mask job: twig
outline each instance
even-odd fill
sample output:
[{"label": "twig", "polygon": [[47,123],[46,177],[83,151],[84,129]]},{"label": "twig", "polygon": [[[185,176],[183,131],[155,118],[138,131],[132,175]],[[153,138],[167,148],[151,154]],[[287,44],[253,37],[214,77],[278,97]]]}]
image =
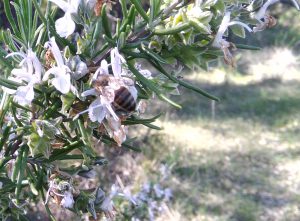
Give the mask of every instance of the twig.
[{"label": "twig", "polygon": [[165,16],[169,15],[172,11],[172,10],[176,8],[178,4],[182,3],[182,0],[178,0],[176,1],[169,6],[170,7],[165,8],[163,14],[164,12]]}]

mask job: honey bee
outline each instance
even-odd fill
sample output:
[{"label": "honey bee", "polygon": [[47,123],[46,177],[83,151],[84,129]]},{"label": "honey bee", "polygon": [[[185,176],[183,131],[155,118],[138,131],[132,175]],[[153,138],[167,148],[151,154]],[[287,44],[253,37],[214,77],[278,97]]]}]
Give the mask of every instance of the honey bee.
[{"label": "honey bee", "polygon": [[132,112],[135,111],[136,107],[136,101],[134,97],[130,91],[126,87],[122,86],[117,90],[115,92],[115,96],[113,104],[113,108],[114,107],[116,111],[128,112]]},{"label": "honey bee", "polygon": [[[132,112],[136,110],[136,92],[137,94],[135,87],[127,81],[126,81],[122,79],[123,83],[118,89],[114,91],[114,99],[112,103],[112,108],[113,106],[114,110],[120,114],[127,114]],[[105,87],[107,87],[108,86],[110,82],[115,83],[121,79],[116,79],[116,78],[109,75],[101,75],[93,82],[93,86],[101,95],[105,94]]]}]

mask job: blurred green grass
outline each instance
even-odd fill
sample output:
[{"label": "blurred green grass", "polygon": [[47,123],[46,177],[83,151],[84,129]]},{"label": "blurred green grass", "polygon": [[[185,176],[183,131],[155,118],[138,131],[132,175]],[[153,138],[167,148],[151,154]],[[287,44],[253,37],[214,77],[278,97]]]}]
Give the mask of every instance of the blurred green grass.
[{"label": "blurred green grass", "polygon": [[[267,76],[263,70],[257,79],[258,73],[240,73],[235,70],[224,68],[208,73],[199,73],[191,74],[186,77],[190,82],[220,97],[221,101],[214,104],[214,110],[211,101],[189,91],[182,89],[182,96],[172,98],[184,107],[179,110],[167,107],[160,103],[152,110],[155,114],[165,107],[168,111],[158,124],[163,127],[163,131],[155,132],[151,131],[144,139],[144,155],[139,164],[145,174],[157,173],[158,165],[163,164],[172,165],[172,175],[165,184],[171,186],[175,195],[172,208],[175,215],[165,216],[159,220],[232,220],[240,221],[263,220],[300,220],[300,212],[298,208],[300,188],[300,141],[299,137],[300,125],[300,83],[299,79],[300,71],[289,71],[293,68],[298,69],[298,64],[289,65],[285,73]],[[243,54],[244,58],[251,60],[251,56],[264,56],[264,51],[257,53]],[[262,63],[267,70],[271,62],[262,59]],[[151,179],[152,174],[147,179]]]},{"label": "blurred green grass", "polygon": [[164,129],[160,131],[150,131],[144,128],[140,128],[130,133],[140,137],[143,154],[135,158],[136,165],[128,171],[135,171],[126,176],[134,180],[132,184],[138,186],[142,183],[151,181],[155,183],[159,180],[159,169],[162,163],[171,167],[171,175],[164,181],[163,185],[172,189],[174,194],[174,198],[168,212],[158,217],[157,221],[164,220],[177,221],[181,220],[196,221],[254,221],[258,220],[265,221],[292,221],[300,220],[300,212],[299,208],[300,198],[300,141],[299,137],[300,127],[300,68],[298,47],[300,36],[300,28],[297,22],[298,12],[284,8],[273,9],[275,14],[280,15],[277,26],[273,28],[246,39],[246,43],[257,44],[263,48],[260,52],[238,52],[235,56],[237,60],[237,68],[222,67],[206,72],[182,74],[189,82],[219,97],[221,101],[215,103],[190,91],[179,88],[183,96],[171,98],[183,106],[179,111],[161,102],[151,106],[148,110],[153,115],[166,110],[166,114],[156,123]]}]

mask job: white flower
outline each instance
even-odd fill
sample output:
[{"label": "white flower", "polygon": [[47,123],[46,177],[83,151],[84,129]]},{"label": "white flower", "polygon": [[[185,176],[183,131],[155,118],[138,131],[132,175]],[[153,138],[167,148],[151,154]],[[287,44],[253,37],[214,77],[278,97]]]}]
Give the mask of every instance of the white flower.
[{"label": "white flower", "polygon": [[0,189],[2,189],[3,184],[4,183],[0,182]]},{"label": "white flower", "polygon": [[[95,122],[102,123],[105,117],[107,118],[111,116],[115,121],[119,121],[119,119],[112,107],[111,104],[113,101],[114,96],[114,92],[113,90],[107,91],[105,92],[112,94],[108,96],[99,95],[95,89],[91,89],[82,93],[81,96],[85,97],[91,95],[98,96],[90,105],[88,109],[84,111],[79,113],[78,115],[88,112],[89,117],[92,122]],[[112,98],[113,99],[108,99],[108,97]]]},{"label": "white flower", "polygon": [[249,31],[250,32],[252,32],[252,29],[247,25],[241,22],[237,21],[230,21],[230,17],[231,13],[230,12],[226,12],[221,23],[217,33],[213,42],[212,45],[215,47],[221,48],[222,46],[223,36],[225,32],[228,28],[230,26],[235,25],[239,25],[243,27]]},{"label": "white flower", "polygon": [[54,37],[52,37],[49,42],[48,41],[45,45],[46,48],[50,48],[53,55],[56,61],[57,66],[50,68],[45,74],[43,78],[43,81],[49,80],[48,79],[51,74],[55,76],[54,77],[51,81],[54,87],[62,93],[65,94],[69,92],[71,88],[70,75],[70,71],[69,67],[65,65],[60,51],[55,41]]},{"label": "white flower", "polygon": [[250,32],[252,32],[252,29],[247,25],[241,22],[237,21],[230,21],[230,17],[231,13],[230,12],[226,12],[221,23],[217,33],[214,40],[212,44],[212,46],[219,48],[223,51],[224,55],[224,59],[225,63],[233,66],[234,64],[233,56],[232,55],[230,49],[235,49],[235,45],[234,44],[229,42],[224,39],[223,38],[224,33],[225,33],[229,26],[235,25],[239,25],[243,27],[249,31]]},{"label": "white flower", "polygon": [[266,10],[267,10],[269,6],[279,1],[280,0],[269,0],[254,14],[254,18],[260,21],[260,20],[264,18],[266,14]]},{"label": "white flower", "polygon": [[118,48],[115,48],[111,50],[111,62],[113,73],[115,77],[121,77],[122,71],[122,63],[125,63],[126,62],[124,58],[121,56],[118,50]]},{"label": "white flower", "polygon": [[48,0],[54,3],[65,12],[65,15],[61,18],[57,20],[56,19],[55,25],[57,33],[62,37],[64,37],[66,38],[72,34],[75,30],[75,23],[72,18],[72,14],[76,14],[78,10],[78,7],[81,1],[82,0],[68,0],[67,2],[62,0]]},{"label": "white flower", "polygon": [[93,79],[91,80],[95,81],[98,77],[100,75],[109,75],[108,66],[108,64],[106,60],[102,60],[101,63],[100,67],[97,69],[93,76]]},{"label": "white flower", "polygon": [[100,209],[106,213],[113,214],[114,210],[114,206],[113,199],[118,196],[122,197],[129,201],[135,205],[137,205],[135,198],[132,196],[130,191],[129,188],[120,188],[118,185],[114,184],[111,186],[111,190],[110,193],[103,201],[100,207]]},{"label": "white flower", "polygon": [[150,193],[151,189],[151,187],[150,183],[145,183],[142,188],[142,191],[147,192],[145,193]]},{"label": "white flower", "polygon": [[73,208],[74,202],[75,202],[73,198],[73,196],[71,192],[71,190],[67,191],[65,191],[64,194],[63,198],[61,202],[61,206],[63,206],[65,208]]},{"label": "white flower", "polygon": [[[88,112],[90,120],[94,122],[102,123],[105,118],[107,120],[104,125],[110,137],[114,139],[119,147],[126,139],[126,135],[125,126],[121,124],[121,120],[117,115],[114,110],[113,105],[115,98],[115,91],[119,90],[121,87],[125,87],[129,91],[135,101],[137,98],[138,91],[134,86],[133,80],[128,77],[122,77],[122,65],[125,61],[123,57],[119,53],[117,48],[113,48],[111,52],[111,62],[113,73],[113,75],[109,74],[109,64],[104,60],[101,61],[101,66],[97,69],[92,78],[93,88],[83,92],[83,93],[80,95],[84,97],[92,95],[97,97],[90,105],[88,109],[78,114],[77,116],[84,113]],[[152,73],[146,71],[148,75]]]},{"label": "white flower", "polygon": [[15,100],[18,104],[23,105],[30,105],[32,101],[34,98],[34,92],[33,85],[31,84],[26,85],[28,86],[22,86],[18,87],[18,88],[14,97]]},{"label": "white flower", "polygon": [[96,122],[102,123],[103,120],[106,115],[106,111],[104,106],[102,104],[100,97],[99,97],[91,103],[88,109],[89,117],[92,122]]},{"label": "white flower", "polygon": [[19,83],[25,82],[28,84],[25,86],[19,86],[16,91],[14,90],[9,89],[5,89],[6,92],[11,94],[15,94],[14,98],[16,102],[20,104],[21,105],[27,105],[31,104],[31,103],[34,98],[34,85],[39,83],[41,82],[42,66],[32,49],[28,49],[27,54],[25,54],[21,52],[12,53],[7,56],[7,57],[14,56],[19,56],[24,59],[20,62],[21,68],[17,68],[13,69],[11,73],[13,77],[9,77],[9,79]]},{"label": "white flower", "polygon": [[[87,112],[88,112],[90,120],[93,122],[95,122],[102,123],[102,122],[104,118],[109,116],[110,115],[112,116],[114,120],[118,121],[119,119],[115,112],[114,111],[111,106],[112,101],[101,95],[98,98],[91,103],[87,111],[81,112],[80,114]],[[111,93],[113,93],[112,90]],[[87,94],[86,92],[85,95]]]},{"label": "white flower", "polygon": [[[101,94],[97,91],[94,89],[90,89],[82,93],[82,96],[85,97],[91,95],[98,96],[98,98],[91,103],[88,109],[88,110],[81,112],[80,114],[87,112],[89,113],[89,118],[90,118],[92,122],[96,122],[102,123],[103,119],[107,116],[111,115],[116,121],[120,120],[114,111],[111,106],[111,104],[114,100],[114,95],[115,97],[114,91],[114,87],[107,86],[101,91],[102,92]],[[92,81],[95,81],[99,76],[104,75],[109,75],[107,62],[105,60],[101,60],[101,65],[97,70],[93,76]]]}]

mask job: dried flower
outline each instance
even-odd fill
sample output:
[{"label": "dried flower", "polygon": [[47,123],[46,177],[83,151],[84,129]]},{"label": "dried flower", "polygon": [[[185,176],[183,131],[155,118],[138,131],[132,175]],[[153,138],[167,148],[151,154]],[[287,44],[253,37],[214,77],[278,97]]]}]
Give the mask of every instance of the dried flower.
[{"label": "dried flower", "polygon": [[259,23],[253,28],[253,32],[257,32],[265,30],[267,28],[273,27],[276,23],[276,19],[272,16],[267,14],[266,12],[269,6],[279,1],[280,0],[268,0],[254,15],[253,17],[257,20],[258,20]]},{"label": "dried flower", "polygon": [[231,55],[230,49],[234,48],[233,44],[228,42],[224,39],[223,38],[224,33],[225,33],[229,26],[235,25],[239,25],[243,27],[250,32],[252,32],[252,29],[247,25],[239,21],[230,21],[230,17],[231,13],[230,12],[226,12],[221,23],[212,45],[215,47],[221,48],[224,54],[224,59],[226,64],[229,64],[233,66],[234,63],[232,53]]},{"label": "dried flower", "polygon": [[259,20],[259,23],[253,28],[253,32],[257,32],[265,30],[266,28],[270,28],[274,26],[275,26],[277,21],[276,20],[273,16],[269,15],[265,15],[264,17],[264,21]]}]

